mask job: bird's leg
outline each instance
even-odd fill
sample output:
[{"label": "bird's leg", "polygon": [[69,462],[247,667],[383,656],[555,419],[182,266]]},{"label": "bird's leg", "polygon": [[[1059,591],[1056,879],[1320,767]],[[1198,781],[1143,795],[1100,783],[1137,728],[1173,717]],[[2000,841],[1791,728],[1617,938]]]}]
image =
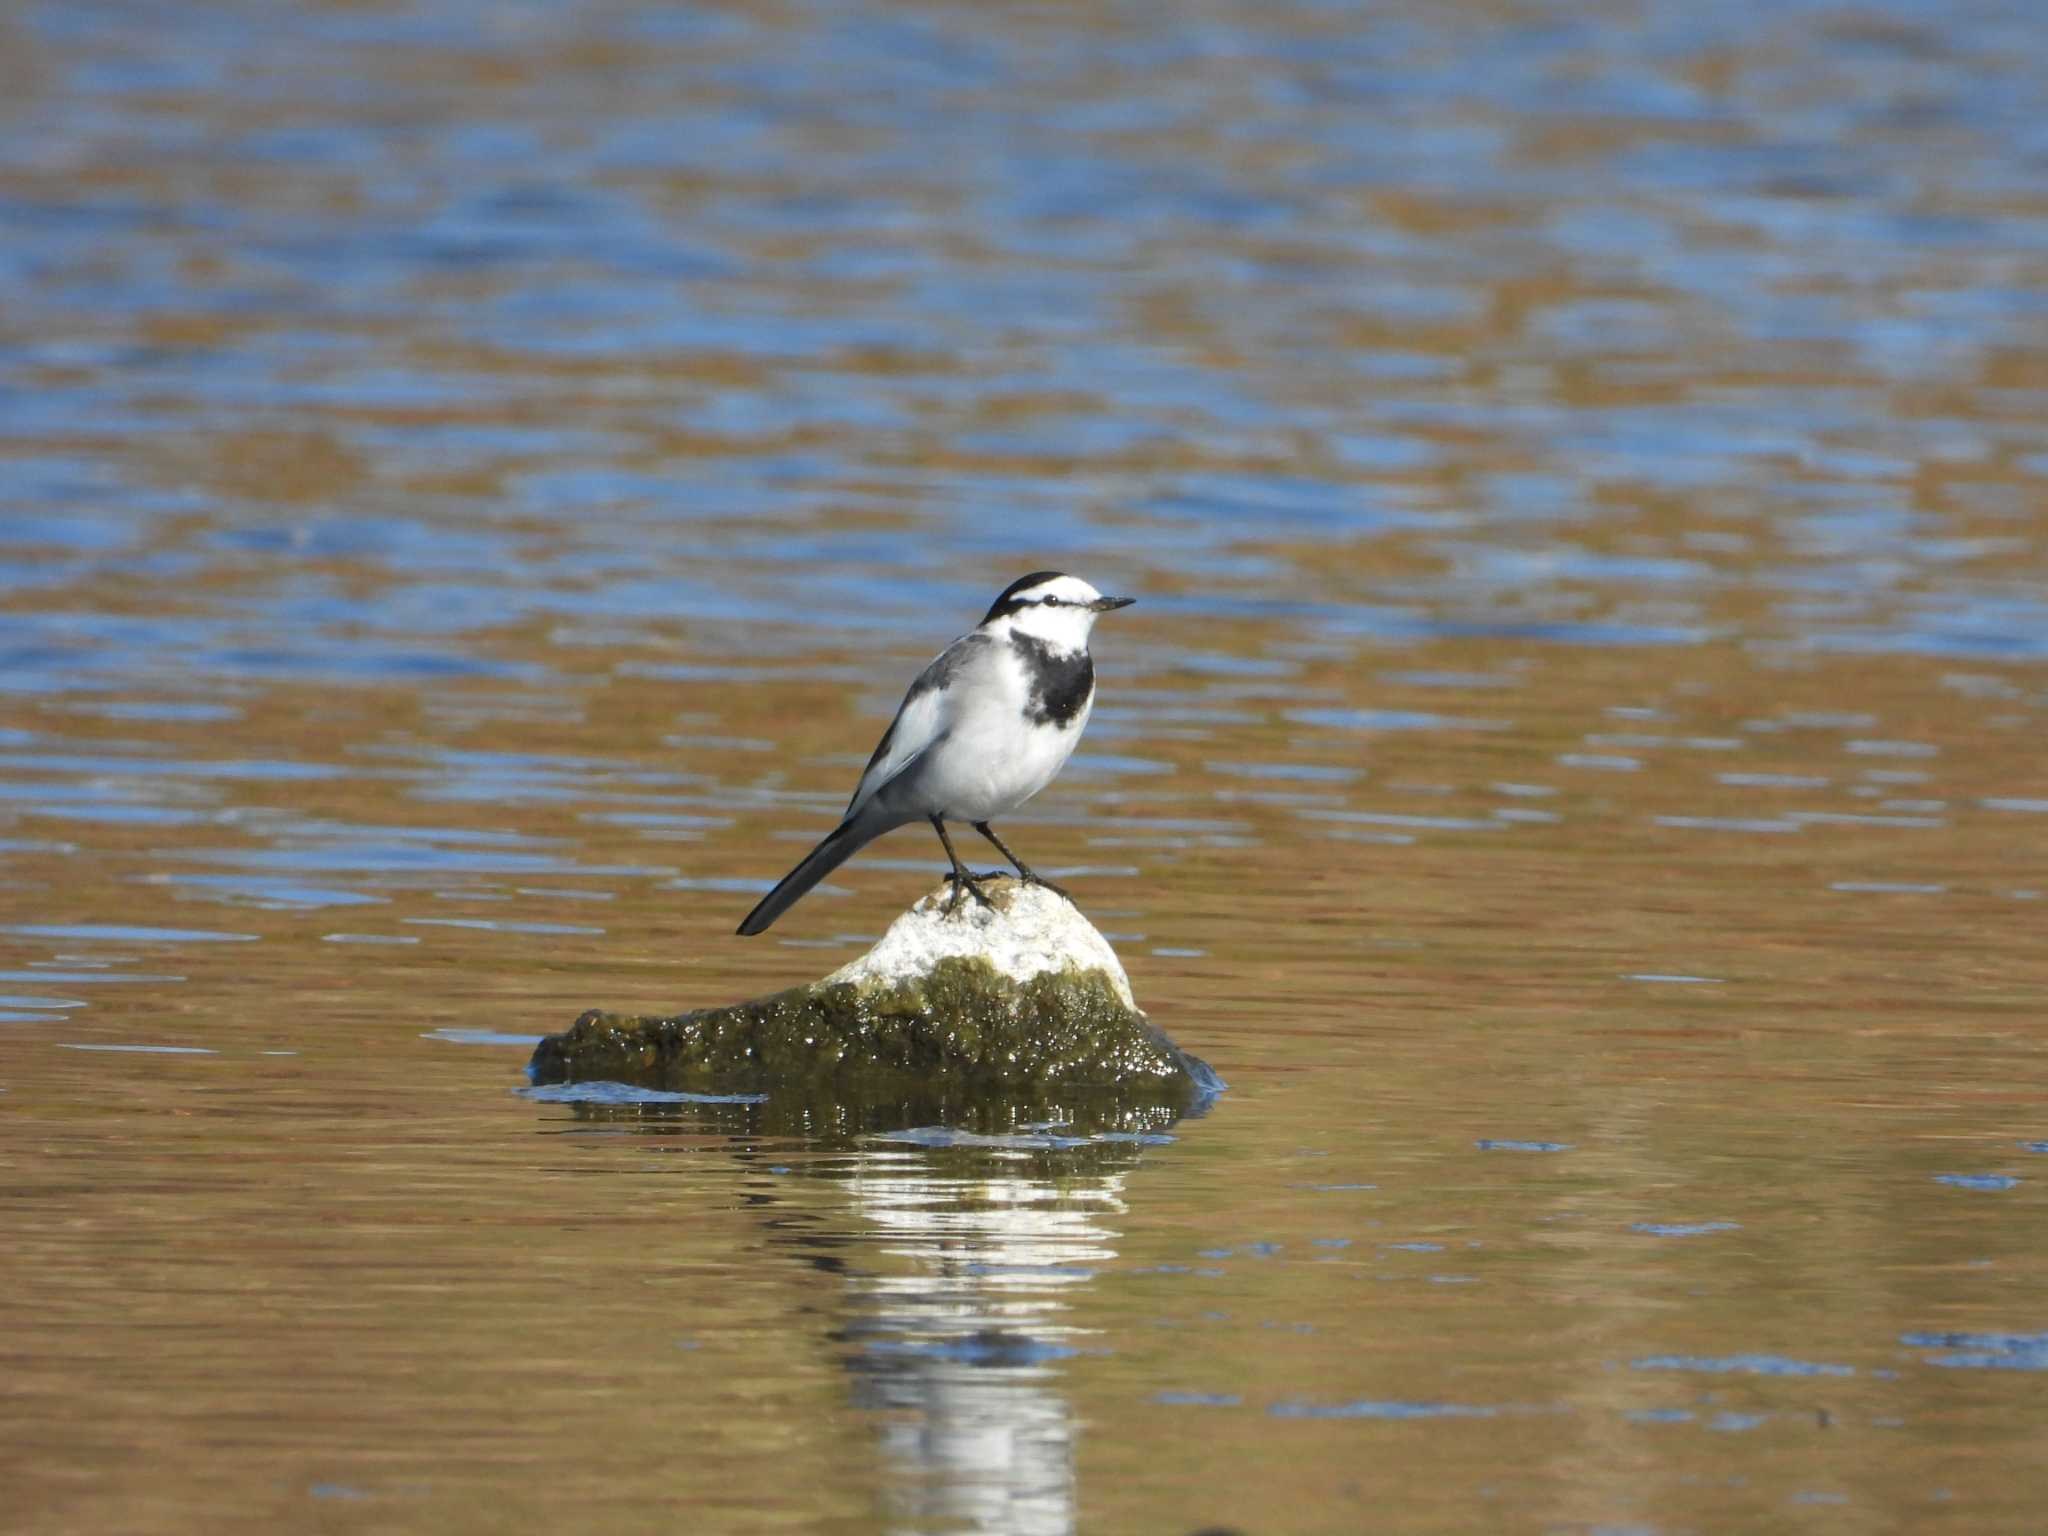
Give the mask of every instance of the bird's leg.
[{"label": "bird's leg", "polygon": [[975,876],[960,863],[940,816],[934,814],[930,818],[939,836],[951,865],[950,879],[955,889],[943,909],[943,915],[951,916],[958,906],[963,891],[971,893],[980,904],[993,907],[992,903],[980,886]]},{"label": "bird's leg", "polygon": [[1074,900],[1067,891],[1055,883],[1036,874],[1004,843],[987,822],[972,823],[976,830],[995,846],[1016,868],[1025,883],[1041,886],[1068,900],[1071,904]]}]

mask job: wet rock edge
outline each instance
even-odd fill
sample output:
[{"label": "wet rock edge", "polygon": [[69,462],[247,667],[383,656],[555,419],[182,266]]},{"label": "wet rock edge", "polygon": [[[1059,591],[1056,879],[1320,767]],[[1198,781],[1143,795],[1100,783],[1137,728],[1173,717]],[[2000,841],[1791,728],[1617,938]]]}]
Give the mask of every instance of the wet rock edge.
[{"label": "wet rock edge", "polygon": [[1205,1102],[1223,1086],[1207,1063],[1180,1050],[1141,1012],[1125,1005],[1107,973],[1070,967],[1016,980],[978,956],[949,956],[919,976],[890,987],[821,982],[798,986],[758,999],[671,1016],[628,1016],[592,1010],[536,1047],[527,1072],[534,1085],[610,1080],[671,1091],[734,1093],[790,1089],[860,1098],[933,1093],[1000,1096],[1082,1092],[1189,1108]]}]

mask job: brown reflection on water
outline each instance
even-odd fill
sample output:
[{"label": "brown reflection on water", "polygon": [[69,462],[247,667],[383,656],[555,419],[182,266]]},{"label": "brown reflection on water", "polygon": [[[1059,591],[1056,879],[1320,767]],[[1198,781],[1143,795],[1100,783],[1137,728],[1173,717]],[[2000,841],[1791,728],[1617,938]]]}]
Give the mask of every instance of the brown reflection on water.
[{"label": "brown reflection on water", "polygon": [[[1290,1495],[1332,1509],[1400,1504],[1423,1523],[1494,1499],[1562,1521],[1770,1510],[1804,1491],[1918,1509],[1962,1456],[2011,1432],[2015,1373],[1932,1369],[1898,1343],[1907,1332],[2028,1328],[2043,1275],[2024,1138],[2039,1133],[2035,864],[2027,854],[2037,767],[2004,673],[1903,660],[1768,658],[1730,644],[1648,653],[1461,641],[1306,658],[1277,685],[1132,663],[1171,644],[1174,621],[1137,615],[1102,647],[1105,725],[1131,724],[1092,743],[1149,771],[1078,771],[1014,830],[1118,941],[1146,1006],[1233,1083],[1220,1108],[1121,1177],[1118,1253],[1066,1291],[1066,1315],[1105,1351],[1030,1366],[1024,1399],[944,1355],[941,1369],[1065,1423],[1079,1507],[1106,1523],[1227,1518],[1251,1529],[1274,1492],[1255,1470],[1220,1484],[1202,1469],[1238,1457],[1285,1459]],[[36,1326],[12,1332],[18,1454],[44,1508],[95,1526],[211,1520],[223,1465],[241,1518],[290,1519],[308,1497],[439,1522],[476,1508],[860,1523],[891,1462],[824,1338],[855,1297],[838,1273],[772,1258],[792,1201],[861,1268],[894,1265],[835,1185],[793,1184],[721,1136],[678,1147],[509,1098],[521,1050],[422,1038],[430,1030],[541,1033],[591,1004],[659,1008],[779,986],[852,951],[934,873],[923,839],[892,837],[793,914],[780,945],[733,940],[735,917],[824,821],[879,717],[817,675],[862,662],[857,646],[814,651],[741,688],[634,679],[624,651],[582,648],[591,675],[536,718],[524,689],[273,690],[226,722],[136,724],[37,713],[80,754],[150,748],[172,762],[326,764],[325,779],[171,778],[189,821],[138,827],[19,814],[9,867],[27,924],[138,923],[256,936],[245,944],[13,935],[10,968],[110,966],[185,980],[97,986],[63,1022],[8,1026],[12,1261]],[[1826,1369],[1816,1376],[1631,1363],[1754,1356]],[[1227,655],[1286,654],[1287,626],[1240,624]],[[203,1046],[207,1057],[65,1050],[69,1044]],[[1937,1174],[2026,1176],[2010,1191],[1967,1191]],[[252,871],[284,886],[182,884]],[[1480,1140],[1564,1144],[1562,1151],[1479,1150]]]}]

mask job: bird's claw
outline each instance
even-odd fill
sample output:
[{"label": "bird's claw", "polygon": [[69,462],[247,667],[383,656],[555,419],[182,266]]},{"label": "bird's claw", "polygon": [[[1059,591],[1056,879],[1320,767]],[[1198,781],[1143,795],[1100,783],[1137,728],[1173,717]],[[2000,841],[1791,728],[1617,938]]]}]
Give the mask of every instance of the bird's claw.
[{"label": "bird's claw", "polygon": [[953,887],[952,893],[942,909],[942,916],[951,917],[959,907],[963,892],[970,893],[981,906],[993,908],[993,902],[982,889],[977,877],[965,871],[956,871],[947,875],[947,880]]}]

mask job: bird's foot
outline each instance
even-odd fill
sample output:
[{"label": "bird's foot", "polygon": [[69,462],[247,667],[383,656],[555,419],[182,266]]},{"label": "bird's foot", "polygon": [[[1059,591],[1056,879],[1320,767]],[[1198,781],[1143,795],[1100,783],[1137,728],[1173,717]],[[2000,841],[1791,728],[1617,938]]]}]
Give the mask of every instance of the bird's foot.
[{"label": "bird's foot", "polygon": [[954,889],[942,909],[942,916],[951,917],[959,906],[964,893],[970,893],[980,905],[993,908],[993,902],[982,889],[979,878],[964,870],[955,870],[946,877]]},{"label": "bird's foot", "polygon": [[1019,875],[1025,884],[1038,886],[1048,890],[1068,901],[1070,905],[1077,905],[1070,892],[1058,884],[1039,875],[1026,866],[1018,865]]}]

